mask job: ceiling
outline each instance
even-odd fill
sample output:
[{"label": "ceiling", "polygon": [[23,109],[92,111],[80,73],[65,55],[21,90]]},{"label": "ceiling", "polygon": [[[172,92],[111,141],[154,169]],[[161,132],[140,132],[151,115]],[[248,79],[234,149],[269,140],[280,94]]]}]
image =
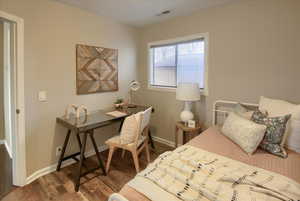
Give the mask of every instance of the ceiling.
[{"label": "ceiling", "polygon": [[[159,22],[173,17],[180,16],[188,15],[194,12],[199,9],[212,7],[222,5],[231,2],[235,0],[55,0],[74,6],[91,11],[101,16],[104,16],[112,18],[123,23],[135,26],[141,26],[145,25]],[[166,15],[160,16],[156,16],[165,10],[169,10],[172,12]]]}]

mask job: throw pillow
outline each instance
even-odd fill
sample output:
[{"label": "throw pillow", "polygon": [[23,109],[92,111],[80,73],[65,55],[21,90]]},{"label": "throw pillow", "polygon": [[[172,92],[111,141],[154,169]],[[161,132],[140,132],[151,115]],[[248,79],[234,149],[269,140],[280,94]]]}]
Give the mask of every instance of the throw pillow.
[{"label": "throw pillow", "polygon": [[239,103],[235,106],[234,111],[235,113],[249,120],[250,120],[252,116],[254,111],[250,110],[249,110],[244,106],[241,104]]},{"label": "throw pillow", "polygon": [[282,146],[286,145],[289,149],[297,152],[300,153],[300,105],[296,105],[288,102],[286,101],[268,98],[262,96],[260,99],[259,105],[259,109],[262,110],[267,110],[269,114],[270,117],[284,116],[285,115],[292,114],[291,118],[288,123],[284,139],[286,139],[287,140],[283,140]]},{"label": "throw pillow", "polygon": [[286,129],[286,125],[291,116],[292,115],[287,115],[280,117],[269,117],[265,114],[264,114],[260,111],[258,110],[253,113],[251,120],[255,122],[256,123],[264,125],[267,127],[266,131],[265,136],[260,145],[260,147],[268,152],[281,157],[286,158],[287,154],[284,148],[281,144],[284,138],[284,134]]},{"label": "throw pillow", "polygon": [[230,138],[230,139],[241,147],[245,152],[249,154],[253,154],[257,149],[263,138],[266,130],[266,126],[258,124],[244,118],[233,112],[229,114],[229,115],[225,121],[222,129],[222,133],[226,136]]},{"label": "throw pillow", "polygon": [[120,143],[123,144],[129,144],[134,143],[137,138],[137,134],[138,136],[140,132],[141,120],[141,113],[137,113],[128,117],[124,120],[120,135]]}]

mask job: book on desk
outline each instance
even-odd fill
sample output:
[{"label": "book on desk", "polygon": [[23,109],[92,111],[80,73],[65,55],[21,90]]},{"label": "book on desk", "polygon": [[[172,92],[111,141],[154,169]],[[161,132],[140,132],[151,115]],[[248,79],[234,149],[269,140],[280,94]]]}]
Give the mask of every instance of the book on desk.
[{"label": "book on desk", "polygon": [[111,116],[119,118],[119,117],[123,117],[129,115],[126,113],[122,112],[115,110],[117,111],[107,112],[106,114]]}]

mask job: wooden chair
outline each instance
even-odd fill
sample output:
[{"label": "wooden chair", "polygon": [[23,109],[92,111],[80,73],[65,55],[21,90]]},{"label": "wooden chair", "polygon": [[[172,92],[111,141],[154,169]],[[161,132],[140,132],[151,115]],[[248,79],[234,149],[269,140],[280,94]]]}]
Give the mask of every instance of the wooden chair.
[{"label": "wooden chair", "polygon": [[110,166],[110,165],[114,151],[119,148],[122,149],[122,156],[123,158],[126,150],[130,152],[131,152],[134,162],[135,167],[137,174],[139,171],[139,163],[138,156],[141,152],[145,148],[147,161],[149,164],[150,160],[150,156],[148,144],[149,138],[149,124],[151,116],[152,110],[152,108],[150,108],[140,114],[142,115],[141,120],[138,131],[136,134],[135,140],[133,143],[129,144],[121,144],[120,141],[120,135],[113,137],[106,141],[106,143],[109,147],[109,151],[108,160],[106,166],[106,172],[108,173]]}]

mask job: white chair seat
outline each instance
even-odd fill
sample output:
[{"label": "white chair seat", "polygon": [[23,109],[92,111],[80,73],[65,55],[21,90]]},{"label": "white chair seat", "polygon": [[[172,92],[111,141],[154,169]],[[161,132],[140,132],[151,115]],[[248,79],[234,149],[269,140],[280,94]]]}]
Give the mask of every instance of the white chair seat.
[{"label": "white chair seat", "polygon": [[[115,136],[111,138],[106,141],[106,144],[112,144],[117,145],[130,146],[134,145],[134,143],[128,144],[121,144],[120,135],[116,135],[118,136]],[[137,146],[139,147],[146,139],[146,137],[145,136],[141,136],[139,140],[138,141]]]}]

